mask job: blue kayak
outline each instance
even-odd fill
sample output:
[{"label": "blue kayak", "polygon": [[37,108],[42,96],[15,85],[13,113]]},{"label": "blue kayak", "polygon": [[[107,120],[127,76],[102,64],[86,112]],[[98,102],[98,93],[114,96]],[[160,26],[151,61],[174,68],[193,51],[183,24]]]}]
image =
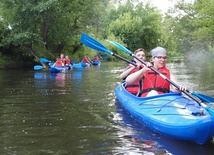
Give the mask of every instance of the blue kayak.
[{"label": "blue kayak", "polygon": [[82,67],[89,67],[90,65],[90,63],[81,62]]},{"label": "blue kayak", "polygon": [[80,69],[83,70],[84,68],[82,64],[82,62],[78,62],[80,63],[74,63],[73,62],[72,67],[80,70]]},{"label": "blue kayak", "polygon": [[100,65],[102,63],[99,61],[94,61],[93,60],[92,65]]},{"label": "blue kayak", "polygon": [[66,67],[61,66],[57,66],[53,67],[50,68],[50,73],[56,73],[65,72],[72,69],[72,66],[70,65],[68,66],[64,66]]},{"label": "blue kayak", "polygon": [[137,97],[131,94],[124,89],[124,84],[121,84],[115,88],[116,97],[126,111],[134,117],[138,121],[152,130],[167,136],[178,139],[190,141],[199,144],[203,144],[210,140],[214,135],[214,116],[211,116],[204,108],[194,101],[181,95],[180,93],[175,93],[171,92],[166,94],[164,94],[148,97]]}]

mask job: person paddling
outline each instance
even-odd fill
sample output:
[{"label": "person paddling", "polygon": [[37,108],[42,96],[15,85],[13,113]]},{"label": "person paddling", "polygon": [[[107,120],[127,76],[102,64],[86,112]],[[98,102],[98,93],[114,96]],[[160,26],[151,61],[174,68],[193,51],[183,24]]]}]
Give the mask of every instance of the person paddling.
[{"label": "person paddling", "polygon": [[[134,59],[134,63],[136,63],[137,67],[131,64],[128,64],[128,65],[125,70],[121,73],[119,77],[124,80],[126,79],[126,77],[133,73],[138,72],[136,71],[140,71],[138,70],[144,67],[144,66],[141,62],[136,59]],[[137,81],[132,84],[127,84],[126,86],[126,90],[131,93],[137,96],[138,96],[138,95],[142,88],[141,87],[142,80],[138,81]],[[134,53],[136,56],[144,61],[146,61],[146,54],[144,49],[142,48],[138,48],[140,49],[137,49]]]},{"label": "person paddling", "polygon": [[60,58],[63,64],[65,65],[66,64],[66,60],[63,53],[61,53],[60,56]]},{"label": "person paddling", "polygon": [[83,62],[87,64],[91,64],[91,60],[88,56],[88,54],[86,54],[82,61]]},{"label": "person paddling", "polygon": [[93,61],[99,61],[99,59],[98,55],[95,55]]},{"label": "person paddling", "polygon": [[69,71],[71,68],[71,61],[68,55],[66,55],[65,58],[65,66],[69,67],[68,68]]},{"label": "person paddling", "polygon": [[60,57],[58,57],[57,56],[56,61],[52,66],[52,67],[56,66],[57,67],[61,66],[62,68],[64,65],[64,63],[62,62]]},{"label": "person paddling", "polygon": [[[169,93],[170,89],[170,85],[174,92],[180,92],[180,90],[186,90],[186,88],[182,86],[180,86],[180,89],[178,89],[160,76],[161,75],[157,74],[153,71],[147,67],[144,67],[138,71],[134,73],[129,75],[126,79],[127,84],[132,84],[137,81],[140,81],[142,78],[143,80],[142,86],[144,86],[140,95],[141,97],[157,95],[158,94]],[[167,57],[167,53],[165,49],[161,47],[157,47],[151,50],[151,52],[152,56],[151,61],[153,64],[153,68],[157,70],[169,79],[175,83],[177,83],[177,82],[174,76],[171,74],[170,70],[166,67]]]}]

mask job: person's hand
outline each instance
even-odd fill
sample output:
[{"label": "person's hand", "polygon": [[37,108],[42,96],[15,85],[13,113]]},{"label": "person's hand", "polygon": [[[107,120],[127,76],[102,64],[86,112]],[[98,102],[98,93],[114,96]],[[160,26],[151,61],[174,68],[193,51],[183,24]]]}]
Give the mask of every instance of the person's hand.
[{"label": "person's hand", "polygon": [[184,91],[188,90],[187,89],[186,87],[182,86],[181,87],[180,85],[179,90]]},{"label": "person's hand", "polygon": [[175,91],[177,92],[186,91],[187,89],[187,88],[183,86],[179,86],[179,88],[175,87]]},{"label": "person's hand", "polygon": [[146,62],[146,66],[148,67],[152,67],[153,66],[152,63],[148,62]]}]

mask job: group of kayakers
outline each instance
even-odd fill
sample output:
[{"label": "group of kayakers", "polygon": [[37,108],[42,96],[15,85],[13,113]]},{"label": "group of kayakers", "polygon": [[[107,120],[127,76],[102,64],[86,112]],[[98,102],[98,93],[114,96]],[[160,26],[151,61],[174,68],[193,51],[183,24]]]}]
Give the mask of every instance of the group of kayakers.
[{"label": "group of kayakers", "polygon": [[99,61],[99,59],[100,59],[98,55],[95,55],[92,61],[91,59],[90,59],[87,53],[82,60],[82,62],[89,64],[92,64],[93,61]]},{"label": "group of kayakers", "polygon": [[[61,53],[59,57],[57,57],[55,63],[51,66],[66,66],[71,65],[71,61],[68,55],[64,56],[65,55]],[[82,62],[90,64],[92,63],[92,61],[89,57],[87,53],[82,60]],[[93,59],[93,61],[99,61],[99,56],[97,55],[95,55]]]},{"label": "group of kayakers", "polygon": [[59,57],[57,57],[55,63],[51,66],[67,66],[71,65],[71,61],[68,55],[64,56],[65,55],[61,53]]},{"label": "group of kayakers", "polygon": [[[181,85],[179,89],[166,80],[158,74],[149,68],[152,67],[155,69],[167,78],[171,80],[173,82],[177,84],[177,82],[175,78],[170,71],[166,66],[167,58],[167,53],[165,49],[161,47],[157,47],[153,49],[152,48],[151,53],[152,57],[150,61],[151,62],[146,62],[146,65],[144,65],[139,61],[135,58],[134,59],[134,63],[135,63],[137,67],[131,64],[128,64],[127,68],[125,70],[120,76],[121,79],[125,80],[126,84],[126,89],[131,93],[137,96],[143,97],[147,96],[151,96],[159,94],[168,93],[170,90],[170,86],[175,92],[179,92],[187,89]],[[137,57],[144,61],[146,61],[146,53],[144,49],[140,48],[133,53],[137,56]]]}]

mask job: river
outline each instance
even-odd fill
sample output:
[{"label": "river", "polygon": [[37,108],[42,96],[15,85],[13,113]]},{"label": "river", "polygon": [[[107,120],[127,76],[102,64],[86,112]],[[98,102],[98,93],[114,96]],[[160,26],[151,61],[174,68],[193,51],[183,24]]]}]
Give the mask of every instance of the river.
[{"label": "river", "polygon": [[[53,155],[72,154],[76,155],[85,154],[89,155],[110,154],[142,154],[149,155],[153,154],[184,155],[203,155],[214,154],[214,142],[212,141],[204,145],[199,145],[188,142],[176,140],[159,134],[152,131],[137,122],[125,112],[115,98],[114,90],[117,85],[121,81],[118,77],[125,67],[125,63],[120,62],[102,62],[101,66],[96,67],[92,66],[83,70],[74,69],[66,73],[51,74],[47,71],[19,70],[0,70],[0,113],[1,117],[0,124],[0,133],[1,137],[0,150],[0,154],[12,155],[25,154],[36,155],[41,154],[46,155],[55,154]],[[179,82],[181,84],[186,86],[190,89],[214,97],[214,72],[212,64],[191,65],[187,63],[169,63],[168,66]]]}]

